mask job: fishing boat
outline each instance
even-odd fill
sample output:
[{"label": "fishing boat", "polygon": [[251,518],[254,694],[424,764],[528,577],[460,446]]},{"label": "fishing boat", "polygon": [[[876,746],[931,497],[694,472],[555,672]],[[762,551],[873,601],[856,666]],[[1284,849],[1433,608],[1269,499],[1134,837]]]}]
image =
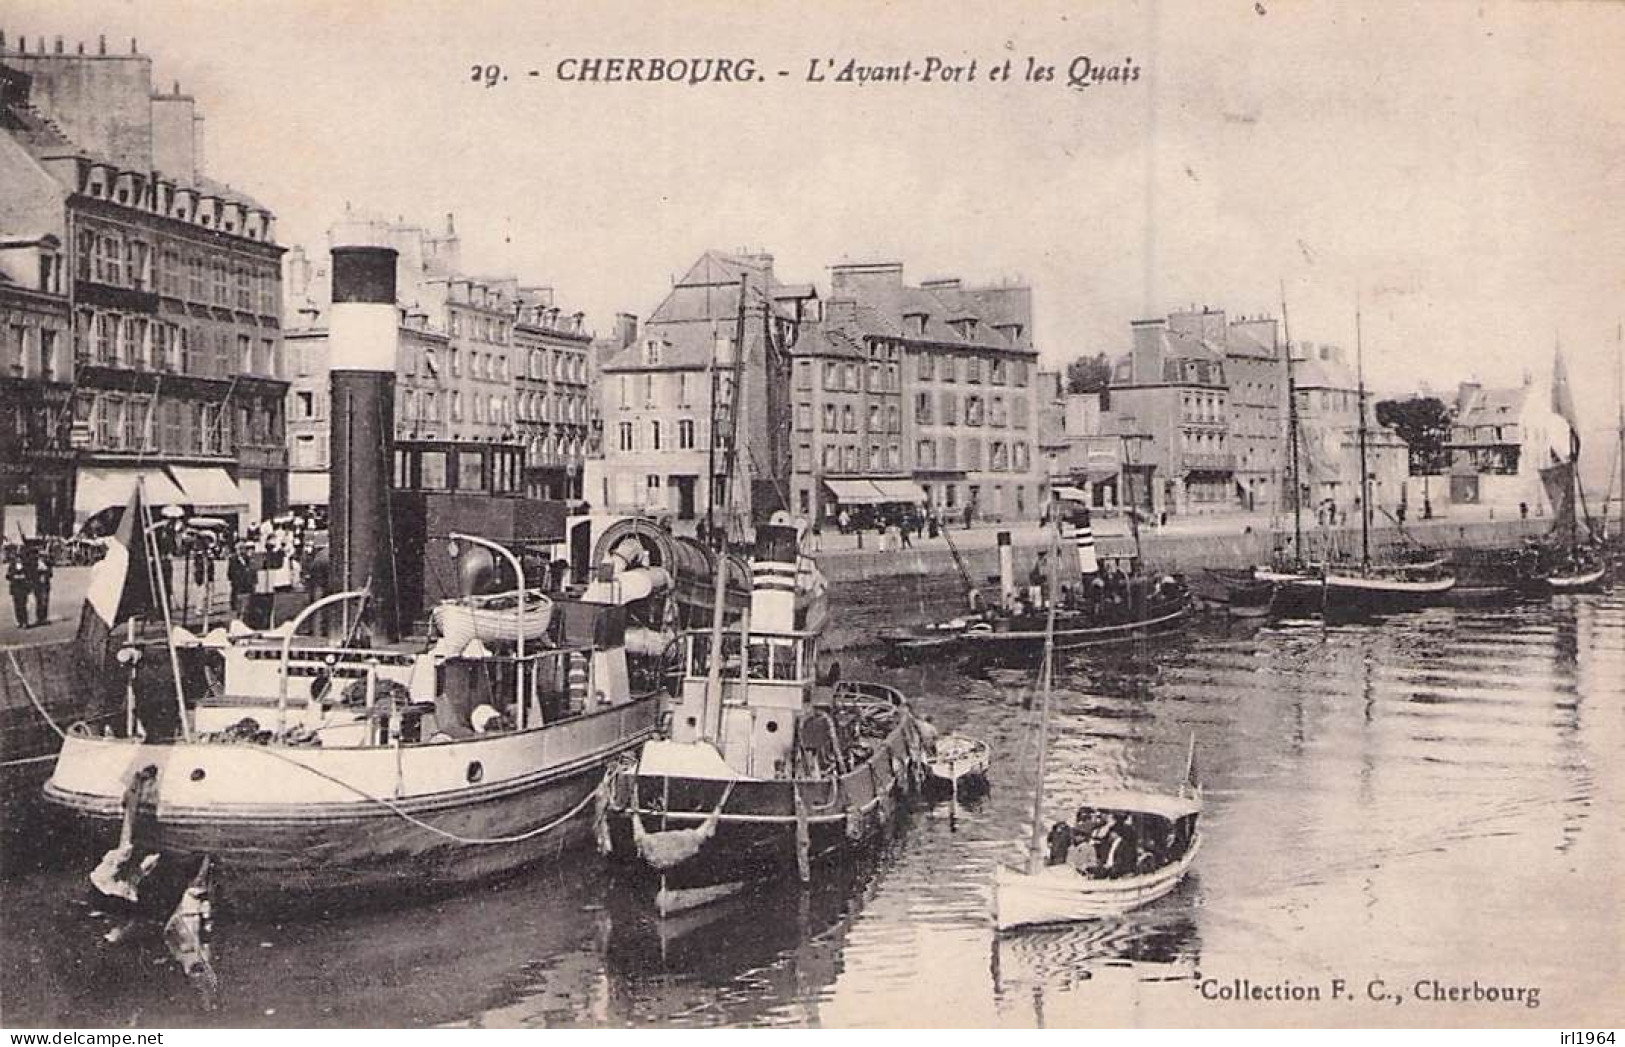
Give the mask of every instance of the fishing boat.
[{"label": "fishing boat", "polygon": [[1529,582],[1537,589],[1557,596],[1597,591],[1607,576],[1607,564],[1601,553],[1589,512],[1585,511],[1589,540],[1581,538],[1580,514],[1584,507],[1585,491],[1580,477],[1579,462],[1582,444],[1576,408],[1560,346],[1554,354],[1552,394],[1552,410],[1563,418],[1569,429],[1569,447],[1567,456],[1561,459],[1554,450],[1552,464],[1540,470],[1543,484],[1554,505],[1556,520],[1548,547],[1538,550]]},{"label": "fishing boat", "polygon": [[[1372,508],[1368,456],[1369,423],[1364,375],[1360,312],[1356,310],[1357,403],[1360,486],[1360,551],[1359,558],[1315,564],[1305,561],[1299,552],[1296,562],[1284,568],[1259,568],[1254,579],[1275,585],[1274,605],[1284,613],[1378,614],[1437,604],[1455,587],[1456,580],[1443,557],[1424,549],[1384,562],[1373,561],[1370,537]],[[1297,549],[1302,550],[1301,521],[1295,496],[1295,517],[1298,536]],[[1296,430],[1296,409],[1289,411],[1289,428]],[[1296,390],[1289,373],[1289,396],[1295,397]],[[1295,449],[1292,457],[1295,486],[1297,469]]]},{"label": "fishing boat", "polygon": [[818,635],[795,627],[798,532],[786,524],[758,526],[751,609],[741,630],[689,631],[682,639],[682,676],[670,713],[670,736],[644,743],[634,764],[608,777],[601,848],[619,864],[631,882],[651,895],[657,914],[668,915],[733,896],[759,883],[792,875],[807,883],[826,865],[879,839],[894,819],[898,803],[916,792],[926,776],[928,757],[924,736],[903,695],[887,685],[816,678]]},{"label": "fishing boat", "polygon": [[[1161,898],[1176,888],[1194,862],[1202,841],[1196,825],[1201,809],[1201,795],[1195,772],[1195,741],[1192,737],[1187,770],[1188,795],[1166,796],[1138,790],[1116,790],[1091,793],[1081,798],[1074,827],[1059,822],[1050,830],[1047,849],[1044,834],[1044,772],[1047,764],[1052,697],[1056,615],[1052,612],[1047,623],[1043,661],[1040,668],[1041,694],[1037,768],[1026,869],[998,866],[995,872],[993,915],[996,931],[1083,921],[1119,914]],[[1052,563],[1050,586],[1052,593],[1058,588]]]},{"label": "fishing boat", "polygon": [[[1087,508],[1078,506],[1065,513],[1057,512],[1058,526],[1066,532],[1065,544],[1075,549],[1079,583],[1058,590],[1053,640],[1056,649],[1066,651],[1131,643],[1177,629],[1194,611],[1194,598],[1184,582],[1172,575],[1150,576],[1141,569],[1138,529],[1134,528],[1135,550],[1132,554],[1100,555],[1097,551]],[[1019,588],[1015,584],[1013,553],[1007,531],[998,534],[1001,602],[976,614],[881,637],[894,650],[963,654],[978,660],[994,662],[1037,658],[1045,648],[1050,602],[1040,584]]]}]

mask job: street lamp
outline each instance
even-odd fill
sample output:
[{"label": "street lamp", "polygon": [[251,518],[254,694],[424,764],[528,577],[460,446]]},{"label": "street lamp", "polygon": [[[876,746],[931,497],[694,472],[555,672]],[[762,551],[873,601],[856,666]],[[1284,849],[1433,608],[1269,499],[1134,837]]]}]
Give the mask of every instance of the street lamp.
[{"label": "street lamp", "polygon": [[454,559],[460,554],[456,544],[461,540],[499,554],[508,561],[515,571],[517,604],[516,609],[516,699],[518,704],[517,725],[521,730],[527,725],[528,714],[524,683],[523,662],[525,655],[525,579],[522,566],[517,556],[508,548],[490,540],[467,534],[454,532],[449,535],[451,542],[448,551]]}]

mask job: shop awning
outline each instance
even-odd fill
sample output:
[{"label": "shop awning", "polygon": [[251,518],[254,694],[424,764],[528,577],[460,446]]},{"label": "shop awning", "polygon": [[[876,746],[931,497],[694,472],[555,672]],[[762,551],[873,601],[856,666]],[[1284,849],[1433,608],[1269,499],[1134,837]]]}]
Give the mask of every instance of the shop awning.
[{"label": "shop awning", "polygon": [[171,466],[171,471],[185,493],[184,504],[190,504],[196,512],[233,514],[246,511],[247,504],[236,484],[225,470],[220,468]]},{"label": "shop awning", "polygon": [[842,505],[868,505],[883,504],[889,500],[872,481],[862,480],[842,480],[830,479],[825,481],[825,486]]},{"label": "shop awning", "polygon": [[912,480],[892,479],[872,480],[873,485],[880,491],[884,501],[888,503],[903,503],[917,505],[926,502],[926,495],[922,488]]},{"label": "shop awning", "polygon": [[143,485],[146,505],[155,506],[188,504],[189,500],[183,490],[160,468],[132,468],[82,467],[77,471],[74,502],[74,512],[77,517],[88,517],[111,507],[126,507],[139,481]]},{"label": "shop awning", "polygon": [[330,474],[326,472],[294,472],[289,474],[289,488],[288,501],[290,505],[327,505],[330,501]]},{"label": "shop awning", "polygon": [[1088,504],[1088,495],[1080,488],[1068,485],[1059,485],[1051,488],[1052,495],[1055,499]]}]

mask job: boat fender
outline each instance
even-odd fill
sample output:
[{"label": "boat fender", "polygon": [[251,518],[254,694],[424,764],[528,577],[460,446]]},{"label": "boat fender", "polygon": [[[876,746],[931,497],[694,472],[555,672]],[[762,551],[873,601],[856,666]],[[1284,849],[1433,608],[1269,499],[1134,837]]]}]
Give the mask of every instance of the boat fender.
[{"label": "boat fender", "polygon": [[847,838],[851,841],[858,842],[864,837],[864,819],[860,808],[851,805],[846,811],[845,820],[845,830]]}]

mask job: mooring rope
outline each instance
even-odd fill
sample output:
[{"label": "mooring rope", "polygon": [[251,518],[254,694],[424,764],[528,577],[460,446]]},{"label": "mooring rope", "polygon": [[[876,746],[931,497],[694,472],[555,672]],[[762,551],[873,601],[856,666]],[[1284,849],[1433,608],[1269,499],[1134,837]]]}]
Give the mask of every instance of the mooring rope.
[{"label": "mooring rope", "polygon": [[52,718],[34,693],[16,658],[14,649],[8,648],[7,653],[11,667],[21,683],[25,693],[34,707],[52,730],[61,740],[66,741],[68,735]]},{"label": "mooring rope", "polygon": [[391,800],[375,796],[348,782],[285,755],[271,748],[264,748],[259,750],[277,759],[282,760],[311,774],[344,788],[369,801],[385,808],[404,820],[428,831],[458,843],[474,846],[515,844],[540,836],[557,828],[575,817],[597,798],[599,790],[595,788],[570,810],[553,821],[520,834],[501,837],[465,837],[433,825],[403,809]]}]

